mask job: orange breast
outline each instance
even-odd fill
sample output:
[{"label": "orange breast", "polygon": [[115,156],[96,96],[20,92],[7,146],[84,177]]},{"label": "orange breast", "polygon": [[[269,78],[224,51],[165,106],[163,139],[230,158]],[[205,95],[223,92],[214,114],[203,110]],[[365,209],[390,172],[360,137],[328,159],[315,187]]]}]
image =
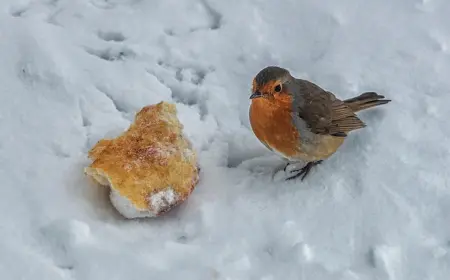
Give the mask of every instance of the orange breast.
[{"label": "orange breast", "polygon": [[292,120],[291,112],[287,103],[285,106],[279,104],[263,98],[253,99],[250,108],[249,116],[252,129],[256,137],[263,143],[271,148],[275,152],[286,158],[293,158],[298,153],[299,145],[299,135],[297,130],[294,126]]}]

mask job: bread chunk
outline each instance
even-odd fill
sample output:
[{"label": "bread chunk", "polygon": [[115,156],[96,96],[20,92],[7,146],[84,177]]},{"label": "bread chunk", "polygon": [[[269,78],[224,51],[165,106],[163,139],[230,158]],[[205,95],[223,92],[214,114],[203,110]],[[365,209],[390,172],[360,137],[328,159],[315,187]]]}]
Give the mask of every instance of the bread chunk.
[{"label": "bread chunk", "polygon": [[137,113],[134,121],[127,130],[115,139],[101,139],[89,152],[89,158],[93,161],[90,166],[85,168],[85,173],[90,176],[100,184],[111,188],[110,199],[115,208],[126,218],[149,217],[155,217],[167,212],[177,205],[187,199],[199,181],[199,171],[196,153],[193,149],[191,143],[183,134],[183,127],[178,118],[175,104],[164,102],[160,103],[144,107]]}]

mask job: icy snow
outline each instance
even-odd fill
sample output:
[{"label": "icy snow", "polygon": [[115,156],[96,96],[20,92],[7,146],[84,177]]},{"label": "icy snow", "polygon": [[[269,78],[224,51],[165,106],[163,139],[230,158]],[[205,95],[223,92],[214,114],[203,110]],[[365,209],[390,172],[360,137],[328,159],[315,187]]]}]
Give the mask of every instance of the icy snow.
[{"label": "icy snow", "polygon": [[154,217],[155,213],[145,210],[137,210],[128,198],[121,195],[115,190],[111,190],[110,195],[110,200],[112,204],[118,212],[122,215],[127,218],[133,218]]},{"label": "icy snow", "polygon": [[[386,279],[399,280],[450,279],[450,187],[449,183],[450,103],[450,2],[445,0],[411,0],[271,1],[167,0],[163,1],[107,0],[3,0],[0,5],[0,144],[1,180],[0,279],[109,279],[321,279]],[[84,176],[83,168],[88,165],[87,152],[100,138],[116,136],[129,126],[136,110],[162,100],[176,102],[185,130],[198,152],[202,169],[200,183],[186,202],[163,217],[150,219],[126,220],[111,207],[106,188],[97,186]],[[272,171],[281,161],[258,142],[248,126],[249,93],[252,77],[267,64],[287,67],[293,75],[314,81],[342,98],[352,97],[364,91],[376,91],[394,100],[389,105],[359,114],[368,126],[350,135],[343,147],[331,158],[315,169],[305,181],[283,181],[280,173],[272,180]]]},{"label": "icy snow", "polygon": [[172,188],[168,188],[165,190],[161,191],[154,194],[149,197],[149,202],[150,206],[153,211],[136,209],[130,201],[129,199],[119,194],[117,191],[113,190],[110,193],[110,199],[112,204],[118,212],[122,215],[127,218],[137,218],[152,217],[156,217],[161,211],[170,206],[175,205],[178,199],[177,195]]},{"label": "icy snow", "polygon": [[173,189],[169,187],[169,188],[154,194],[150,196],[149,200],[150,202],[151,209],[152,209],[157,213],[158,213],[168,208],[176,203],[178,198],[177,194],[175,193]]}]

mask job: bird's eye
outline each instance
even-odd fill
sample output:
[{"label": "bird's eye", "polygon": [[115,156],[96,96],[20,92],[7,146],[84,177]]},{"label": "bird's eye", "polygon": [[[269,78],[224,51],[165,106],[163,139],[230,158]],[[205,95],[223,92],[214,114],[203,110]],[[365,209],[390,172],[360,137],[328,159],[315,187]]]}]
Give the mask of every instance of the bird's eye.
[{"label": "bird's eye", "polygon": [[277,91],[278,93],[281,92],[282,88],[280,84],[276,85],[274,89],[276,93]]}]

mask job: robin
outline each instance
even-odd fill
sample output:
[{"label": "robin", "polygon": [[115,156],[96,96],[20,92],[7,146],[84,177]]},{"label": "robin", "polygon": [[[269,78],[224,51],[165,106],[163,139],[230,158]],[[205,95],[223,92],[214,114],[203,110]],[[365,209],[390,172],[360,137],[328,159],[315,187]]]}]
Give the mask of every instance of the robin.
[{"label": "robin", "polygon": [[270,66],[261,70],[255,77],[252,84],[251,105],[249,111],[250,124],[255,135],[267,148],[280,156],[287,161],[284,170],[292,163],[306,162],[303,168],[291,171],[296,174],[287,178],[287,181],[302,176],[301,181],[308,175],[312,167],[333,155],[342,144],[350,132],[367,126],[356,116],[356,112],[391,102],[375,92],[366,92],[356,97],[341,101],[332,93],[307,80],[294,78],[289,71],[280,67]]}]

